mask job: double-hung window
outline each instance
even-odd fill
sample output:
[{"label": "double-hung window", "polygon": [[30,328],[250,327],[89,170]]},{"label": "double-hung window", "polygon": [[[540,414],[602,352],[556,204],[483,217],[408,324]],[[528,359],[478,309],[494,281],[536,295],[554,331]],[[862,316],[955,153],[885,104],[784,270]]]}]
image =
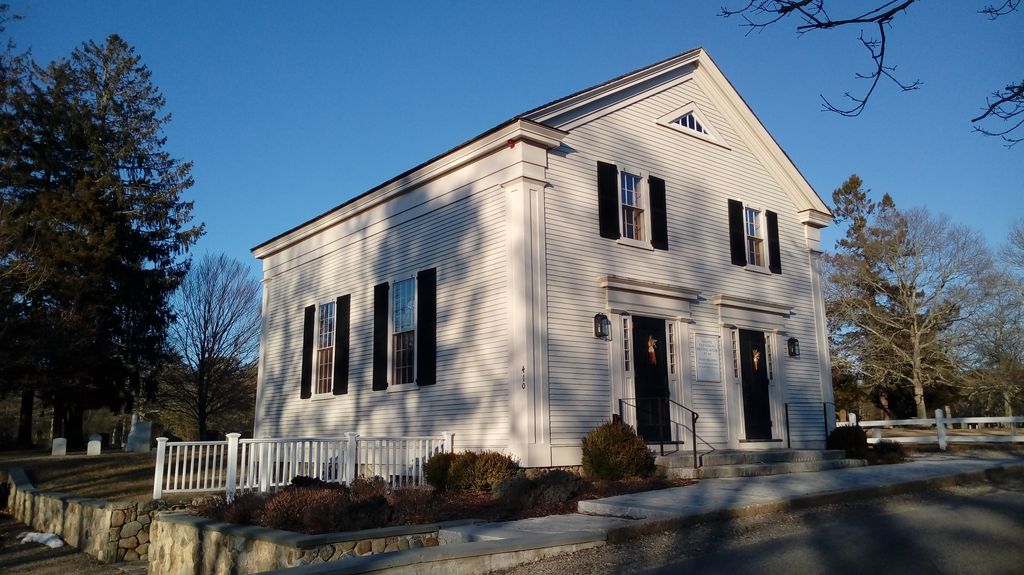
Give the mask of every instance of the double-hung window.
[{"label": "double-hung window", "polygon": [[645,206],[643,186],[643,178],[639,175],[623,170],[620,174],[620,201],[622,217],[621,222],[621,233],[623,238],[642,242],[647,240],[645,217]]},{"label": "double-hung window", "polygon": [[744,212],[744,229],[746,237],[747,264],[756,267],[764,267],[764,227],[762,223],[762,215],[760,210],[749,207],[745,207]]},{"label": "double-hung window", "polygon": [[328,394],[332,393],[334,369],[335,323],[335,301],[318,305],[318,315],[315,360],[315,381],[314,394]]},{"label": "double-hung window", "polygon": [[436,384],[436,357],[437,271],[435,267],[417,272],[415,276],[378,284],[374,288],[374,312],[372,390],[404,390]]},{"label": "double-hung window", "polygon": [[415,383],[416,295],[415,291],[416,282],[413,277],[402,281],[395,282],[392,288],[391,305],[392,357],[392,376],[391,383],[395,385]]},{"label": "double-hung window", "polygon": [[300,383],[300,398],[317,397],[348,394],[348,373],[349,351],[351,295],[342,295],[331,301],[306,306],[303,311],[302,352]]},{"label": "double-hung window", "polygon": [[659,250],[668,250],[668,235],[665,181],[642,171],[599,161],[597,167],[599,236],[637,247]]},{"label": "double-hung window", "polygon": [[782,273],[781,256],[781,249],[778,214],[772,211],[746,205],[739,200],[729,199],[728,204],[729,242],[731,261],[734,265],[743,266],[758,272]]}]

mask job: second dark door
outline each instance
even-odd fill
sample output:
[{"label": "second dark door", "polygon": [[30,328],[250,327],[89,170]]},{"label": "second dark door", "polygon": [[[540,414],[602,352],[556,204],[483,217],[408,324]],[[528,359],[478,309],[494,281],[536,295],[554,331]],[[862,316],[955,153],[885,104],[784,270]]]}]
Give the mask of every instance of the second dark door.
[{"label": "second dark door", "polygon": [[742,380],[742,393],[746,440],[772,440],[772,423],[770,411],[769,382],[764,332],[739,330],[740,361]]}]

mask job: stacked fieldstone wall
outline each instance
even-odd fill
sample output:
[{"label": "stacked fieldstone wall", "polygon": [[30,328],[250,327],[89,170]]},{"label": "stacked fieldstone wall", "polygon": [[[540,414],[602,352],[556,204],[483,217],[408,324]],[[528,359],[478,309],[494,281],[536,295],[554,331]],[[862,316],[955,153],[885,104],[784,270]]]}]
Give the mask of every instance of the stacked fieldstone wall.
[{"label": "stacked fieldstone wall", "polygon": [[163,512],[155,519],[149,550],[149,575],[214,575],[222,573],[235,573],[242,575],[305,565],[344,560],[348,558],[417,548],[437,546],[439,529],[471,522],[463,521],[426,525],[394,527],[351,532],[308,535],[253,526],[240,526],[189,515],[184,512]]},{"label": "stacked fieldstone wall", "polygon": [[98,499],[78,497],[62,493],[42,491],[33,487],[22,470],[18,468],[7,469],[8,500],[8,512],[15,518],[37,531],[57,534],[68,544],[81,550],[106,563],[143,560],[147,560],[150,544],[150,531],[153,519],[161,506],[159,502],[109,502]]}]

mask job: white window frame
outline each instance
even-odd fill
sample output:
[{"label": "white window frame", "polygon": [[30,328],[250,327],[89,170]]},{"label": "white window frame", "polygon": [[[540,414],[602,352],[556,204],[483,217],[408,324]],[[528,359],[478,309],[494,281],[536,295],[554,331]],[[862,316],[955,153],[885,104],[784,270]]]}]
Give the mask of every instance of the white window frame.
[{"label": "white window frame", "polygon": [[[617,162],[618,171],[616,181],[617,186],[618,220],[620,236],[619,243],[647,249],[653,249],[651,237],[651,215],[650,211],[648,172]],[[627,237],[626,232],[625,212],[626,208],[640,210],[641,239]],[[637,204],[633,205],[626,204],[623,199],[623,174],[628,174],[637,178],[637,186],[634,192],[638,199]]]},{"label": "white window frame", "polygon": [[[336,361],[337,349],[337,306],[335,300],[316,302],[316,310],[314,334],[314,344],[312,353],[313,377],[311,398],[333,397],[334,362]],[[324,333],[324,322],[326,318],[324,311],[325,307],[330,307],[331,311],[330,341],[330,346],[321,346],[321,339]],[[321,363],[321,351],[330,347],[330,360],[325,364]],[[322,373],[322,369],[326,364],[326,373]],[[325,389],[321,390],[321,383],[325,384]]]},{"label": "white window frame", "polygon": [[[418,325],[417,316],[419,304],[418,299],[418,280],[416,275],[396,279],[390,282],[388,298],[388,391],[405,391],[419,388],[416,384],[417,378],[417,363],[416,359],[418,351],[416,343],[417,339]],[[397,354],[395,337],[396,333],[394,304],[398,285],[408,281],[412,287],[412,330],[406,330],[412,339],[411,369],[412,377],[410,381],[402,382],[398,381],[396,368]]]},{"label": "white window frame", "polygon": [[[766,230],[767,225],[764,208],[742,202],[743,216],[744,250],[747,262],[747,269],[768,273],[767,237]],[[756,242],[756,251],[752,249],[751,241]],[[753,222],[749,218],[751,212],[755,213]],[[755,226],[751,234],[751,225]],[[756,255],[756,259],[752,257],[752,253]],[[760,264],[755,260],[760,259]]]},{"label": "white window frame", "polygon": [[[706,116],[695,102],[690,102],[657,119],[658,124],[681,133],[719,146],[726,149],[730,149],[716,131],[713,125],[709,123]],[[698,131],[675,122],[686,114],[692,114],[693,118],[700,124],[704,131]]]}]

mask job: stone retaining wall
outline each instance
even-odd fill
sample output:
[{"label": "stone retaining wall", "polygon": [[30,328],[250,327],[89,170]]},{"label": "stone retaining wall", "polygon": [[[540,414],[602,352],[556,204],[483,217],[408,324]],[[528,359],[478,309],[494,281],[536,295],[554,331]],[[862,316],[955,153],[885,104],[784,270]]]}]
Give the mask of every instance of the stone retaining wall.
[{"label": "stone retaining wall", "polygon": [[455,525],[464,525],[473,521],[459,521],[436,524],[394,527],[350,532],[310,535],[259,527],[228,524],[175,511],[161,513],[154,522],[149,551],[149,575],[212,575],[231,573],[240,575],[329,562],[402,550],[438,546],[438,531]]},{"label": "stone retaining wall", "polygon": [[78,497],[62,493],[42,491],[34,487],[20,468],[9,468],[7,472],[8,498],[8,512],[16,519],[37,531],[57,534],[68,544],[81,550],[106,563],[147,559],[150,542],[150,529],[153,517],[160,509],[160,502],[109,502],[98,499]]},{"label": "stone retaining wall", "polygon": [[471,520],[316,535],[309,535],[260,527],[229,524],[190,515],[186,512],[166,510],[161,501],[135,502],[112,502],[35,489],[21,468],[8,468],[5,481],[8,487],[8,513],[37,531],[55,533],[68,544],[106,563],[147,560],[149,575],[216,575],[227,573],[241,575],[419,548],[439,546],[438,533],[442,529],[476,522]]}]

